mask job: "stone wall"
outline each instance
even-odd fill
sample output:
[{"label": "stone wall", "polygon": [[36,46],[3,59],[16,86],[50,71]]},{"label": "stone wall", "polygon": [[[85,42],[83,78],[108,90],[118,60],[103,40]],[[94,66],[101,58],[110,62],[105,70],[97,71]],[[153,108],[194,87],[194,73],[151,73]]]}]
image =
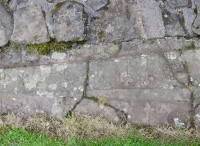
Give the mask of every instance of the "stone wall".
[{"label": "stone wall", "polygon": [[[113,122],[121,123],[135,123],[141,125],[163,125],[168,124],[178,127],[191,127],[200,126],[200,42],[198,37],[200,34],[200,0],[70,0],[11,0],[0,3],[0,44],[1,48],[0,61],[0,113],[6,113],[13,112],[22,116],[37,114],[46,114],[49,116],[61,116],[70,115],[75,112],[94,115],[102,116]],[[49,55],[38,55],[33,52],[28,51],[28,46],[32,44],[47,44],[53,38],[59,42],[71,43],[71,48],[62,52],[57,52],[51,51]]]}]

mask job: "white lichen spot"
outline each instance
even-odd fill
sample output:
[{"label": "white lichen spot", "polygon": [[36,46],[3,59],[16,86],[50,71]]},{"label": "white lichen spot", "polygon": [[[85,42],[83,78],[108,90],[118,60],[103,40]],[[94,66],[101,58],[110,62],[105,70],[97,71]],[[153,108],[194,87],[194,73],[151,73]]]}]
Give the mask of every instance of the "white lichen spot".
[{"label": "white lichen spot", "polygon": [[10,98],[15,101],[17,99],[14,98]]},{"label": "white lichen spot", "polygon": [[78,87],[78,90],[83,91],[83,89],[80,85],[80,87]]},{"label": "white lichen spot", "polygon": [[117,59],[115,59],[114,62],[119,62],[119,60]]},{"label": "white lichen spot", "polygon": [[106,29],[107,34],[108,33],[112,33],[114,31],[114,27],[110,24],[109,24]]},{"label": "white lichen spot", "polygon": [[130,117],[132,116],[128,115],[128,119],[132,118]]},{"label": "white lichen spot", "polygon": [[77,98],[74,98],[74,101],[77,101]]},{"label": "white lichen spot", "polygon": [[122,110],[126,113],[127,113],[127,109],[125,108]]},{"label": "white lichen spot", "polygon": [[51,67],[49,66],[41,66],[39,67],[41,71],[41,75],[44,76],[49,76],[51,72]]},{"label": "white lichen spot", "polygon": [[178,118],[174,118],[175,127],[180,128],[184,128],[185,127],[185,123],[184,123]]},{"label": "white lichen spot", "polygon": [[192,77],[190,77],[190,81],[193,82],[194,81]]},{"label": "white lichen spot", "polygon": [[105,106],[102,104],[101,104],[98,106],[102,109],[104,109]]},{"label": "white lichen spot", "polygon": [[66,69],[67,67],[67,65],[61,65],[63,66],[59,65],[56,70],[57,71],[62,71]]},{"label": "white lichen spot", "polygon": [[57,85],[56,84],[52,84],[47,87],[52,90],[56,90],[57,89]]},{"label": "white lichen spot", "polygon": [[177,52],[169,52],[166,54],[168,59],[173,60],[177,59],[178,55],[177,57]]},{"label": "white lichen spot", "polygon": [[75,87],[74,86],[73,91],[76,91],[77,89],[77,87]]},{"label": "white lichen spot", "polygon": [[123,72],[125,73],[121,73],[121,77],[127,77],[127,75],[128,77],[127,72]]},{"label": "white lichen spot", "polygon": [[24,70],[20,70],[21,73],[24,73]]},{"label": "white lichen spot", "polygon": [[67,88],[68,86],[67,82],[65,82],[64,81],[63,86]]},{"label": "white lichen spot", "polygon": [[95,75],[91,75],[92,78],[96,76]]},{"label": "white lichen spot", "polygon": [[65,53],[53,52],[51,56],[51,58],[57,60],[61,60],[65,59],[66,55]]},{"label": "white lichen spot", "polygon": [[0,69],[0,73],[2,73],[4,70],[5,69]]},{"label": "white lichen spot", "polygon": [[196,117],[200,122],[200,114],[196,114],[195,118]]},{"label": "white lichen spot", "polygon": [[34,80],[30,80],[29,82],[25,82],[25,87],[30,90],[34,88],[36,88],[36,81]]},{"label": "white lichen spot", "polygon": [[141,58],[146,58],[148,56],[144,54],[143,55],[142,53]]},{"label": "white lichen spot", "polygon": [[166,18],[169,16],[166,14],[163,16]]}]

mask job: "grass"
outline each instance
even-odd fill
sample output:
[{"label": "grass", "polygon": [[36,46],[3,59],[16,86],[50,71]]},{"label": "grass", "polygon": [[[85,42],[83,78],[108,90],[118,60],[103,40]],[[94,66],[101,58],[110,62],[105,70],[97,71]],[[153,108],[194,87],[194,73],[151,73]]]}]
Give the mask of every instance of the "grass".
[{"label": "grass", "polygon": [[129,124],[125,125],[116,125],[105,120],[100,117],[95,117],[84,115],[76,114],[69,118],[48,118],[44,116],[35,116],[31,117],[21,118],[12,114],[8,114],[10,115],[1,116],[0,121],[0,146],[24,146],[28,145],[33,146],[85,146],[200,146],[200,135],[198,130],[189,131],[185,129],[174,129],[170,127],[161,128],[159,127],[147,127],[143,128],[134,126]]}]

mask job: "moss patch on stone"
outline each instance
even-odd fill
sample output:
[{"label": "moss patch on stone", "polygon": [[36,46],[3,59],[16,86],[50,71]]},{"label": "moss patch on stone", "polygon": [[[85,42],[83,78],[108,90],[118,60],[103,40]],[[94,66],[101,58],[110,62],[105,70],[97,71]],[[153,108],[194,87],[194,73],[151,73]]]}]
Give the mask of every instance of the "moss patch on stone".
[{"label": "moss patch on stone", "polygon": [[67,50],[71,49],[73,45],[81,45],[85,43],[85,41],[76,41],[72,42],[72,41],[67,42],[61,41],[63,42],[59,42],[55,39],[53,39],[51,38],[50,42],[43,43],[39,44],[28,44],[27,48],[28,52],[33,52],[37,54],[38,56],[43,55],[49,55],[52,51],[59,52],[65,52]]},{"label": "moss patch on stone", "polygon": [[51,14],[54,15],[57,10],[64,4],[64,2],[60,2],[62,3],[58,3],[51,11]]},{"label": "moss patch on stone", "polygon": [[195,46],[193,41],[191,44],[191,45],[184,47],[188,50],[195,50]]},{"label": "moss patch on stone", "polygon": [[198,9],[196,8],[194,8],[194,12],[197,16],[198,12]]},{"label": "moss patch on stone", "polygon": [[49,55],[51,51],[61,52],[65,52],[63,51],[70,49],[72,46],[73,42],[59,42],[55,39],[51,39],[50,42],[38,44],[29,44],[27,48],[29,52],[33,52],[37,54],[38,55]]}]

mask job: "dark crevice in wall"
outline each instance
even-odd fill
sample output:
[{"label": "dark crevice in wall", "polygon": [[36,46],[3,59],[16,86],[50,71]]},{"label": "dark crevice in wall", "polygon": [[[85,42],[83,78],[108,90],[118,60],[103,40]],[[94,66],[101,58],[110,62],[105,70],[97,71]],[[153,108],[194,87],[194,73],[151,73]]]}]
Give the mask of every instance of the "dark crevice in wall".
[{"label": "dark crevice in wall", "polygon": [[68,114],[67,112],[66,117],[72,116],[72,113],[81,102],[84,98],[86,95],[87,97],[87,89],[89,78],[90,63],[88,60],[86,63],[86,74],[84,84],[84,89],[83,90],[81,99],[77,102],[76,103],[72,108],[69,112],[68,110]]}]

